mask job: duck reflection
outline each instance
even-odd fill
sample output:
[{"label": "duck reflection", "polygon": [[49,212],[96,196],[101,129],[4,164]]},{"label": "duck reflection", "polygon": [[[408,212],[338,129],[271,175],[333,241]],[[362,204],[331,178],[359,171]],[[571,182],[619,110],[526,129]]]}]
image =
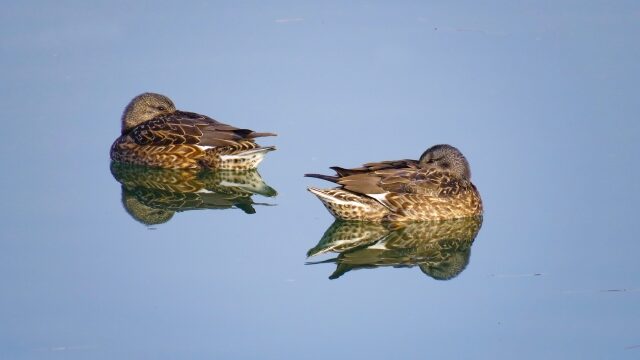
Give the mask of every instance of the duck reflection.
[{"label": "duck reflection", "polygon": [[254,205],[268,205],[261,203],[254,203],[252,195],[257,194],[269,197],[277,195],[276,190],[266,184],[256,170],[239,171],[184,169],[169,169],[153,168],[116,162],[111,162],[111,172],[115,179],[122,184],[122,204],[129,215],[139,222],[148,225],[152,225],[164,223],[170,220],[176,212],[200,209],[221,209],[238,208],[248,214],[252,214],[256,212]]},{"label": "duck reflection", "polygon": [[336,221],[327,230],[318,244],[306,253],[310,257],[330,252],[340,254],[335,258],[318,262],[312,262],[308,264],[336,263],[337,268],[329,278],[336,279],[352,270],[390,266],[398,268],[418,266],[423,273],[436,280],[449,280],[459,275],[466,267],[470,258],[471,246],[481,227],[483,217],[472,217],[432,222],[408,223],[375,223]]}]

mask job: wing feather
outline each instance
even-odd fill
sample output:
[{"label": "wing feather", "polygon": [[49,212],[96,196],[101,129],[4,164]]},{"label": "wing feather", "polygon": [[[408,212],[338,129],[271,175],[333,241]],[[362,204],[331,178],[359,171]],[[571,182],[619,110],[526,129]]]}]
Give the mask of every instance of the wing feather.
[{"label": "wing feather", "polygon": [[244,129],[221,123],[204,115],[189,112],[177,111],[171,114],[162,115],[148,121],[134,128],[130,135],[138,145],[162,145],[185,144],[208,146],[235,146],[247,141],[253,142],[253,138],[264,136],[273,136],[273,133],[259,133],[248,129]]}]

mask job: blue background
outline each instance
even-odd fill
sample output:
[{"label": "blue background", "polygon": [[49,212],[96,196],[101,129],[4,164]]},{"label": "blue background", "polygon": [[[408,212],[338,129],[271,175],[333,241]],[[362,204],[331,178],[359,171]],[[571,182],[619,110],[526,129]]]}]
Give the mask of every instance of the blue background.
[{"label": "blue background", "polygon": [[[363,1],[287,2],[51,2],[6,2],[0,15],[0,98],[2,108],[0,242],[0,355],[3,359],[228,358],[513,358],[638,358],[640,351],[640,272],[637,224],[640,176],[637,167],[640,108],[640,4],[632,1],[488,2]],[[429,145],[446,142],[459,147],[471,162],[473,178],[483,197],[486,214],[466,271],[451,281],[437,281],[423,275],[417,268],[360,270],[330,281],[333,265],[305,265],[305,255],[334,220],[305,187],[329,185],[301,175],[307,172],[325,172],[330,165],[354,166],[370,161],[418,157]],[[264,179],[280,193],[272,207],[260,207],[254,216],[235,210],[179,212],[166,224],[149,228],[131,219],[120,205],[120,186],[109,173],[109,147],[119,133],[121,111],[132,97],[149,90],[170,96],[180,109],[204,113],[229,124],[279,134],[260,143],[279,147],[259,168]]]}]

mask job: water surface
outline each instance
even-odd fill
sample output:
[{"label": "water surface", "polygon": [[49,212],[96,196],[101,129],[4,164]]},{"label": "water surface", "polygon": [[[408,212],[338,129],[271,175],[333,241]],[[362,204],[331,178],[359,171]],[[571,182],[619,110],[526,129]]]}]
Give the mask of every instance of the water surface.
[{"label": "water surface", "polygon": [[[4,135],[0,148],[3,168],[0,255],[0,357],[4,359],[225,358],[523,358],[638,358],[640,354],[640,244],[636,230],[640,177],[637,169],[640,66],[640,6],[633,2],[558,2],[548,5],[501,2],[489,7],[474,2],[385,4],[373,2],[301,4],[297,2],[193,3],[104,2],[99,4],[69,1],[56,3],[34,2],[6,3],[0,16],[0,63]],[[470,247],[461,247],[464,267],[456,276],[427,276],[416,263],[396,263],[346,272],[332,281],[336,254],[326,253],[307,259],[307,252],[318,244],[334,220],[305,187],[330,185],[301,176],[307,172],[326,172],[331,165],[357,166],[364,162],[418,157],[429,145],[450,142],[466,154],[486,208],[482,226]],[[107,150],[119,133],[119,118],[128,100],[145,90],[168,94],[180,109],[203,113],[230,124],[280,134],[259,142],[279,147],[260,166],[259,175],[274,193],[206,198],[171,190],[159,200],[138,188],[131,199],[158,211],[156,221],[141,222],[123,207],[123,185],[112,174]]]}]

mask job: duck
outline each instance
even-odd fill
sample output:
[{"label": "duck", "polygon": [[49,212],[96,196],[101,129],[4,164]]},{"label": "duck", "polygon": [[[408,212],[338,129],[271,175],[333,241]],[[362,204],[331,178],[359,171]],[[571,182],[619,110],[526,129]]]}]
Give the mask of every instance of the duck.
[{"label": "duck", "polygon": [[358,168],[331,167],[337,175],[304,174],[308,177],[317,178],[336,183],[339,187],[328,189],[308,188],[324,205],[335,218],[350,221],[394,222],[413,221],[429,221],[462,218],[483,215],[483,207],[480,195],[476,187],[471,181],[471,173],[469,163],[464,155],[456,147],[446,144],[439,144],[428,148],[417,160],[409,159],[368,163]]},{"label": "duck", "polygon": [[177,110],[172,100],[164,95],[148,92],[134,97],[126,107],[121,118],[121,134],[114,142],[110,150],[110,156],[113,161],[152,167],[178,169],[205,169],[244,170],[255,169],[268,152],[275,150],[274,146],[259,147],[254,138],[277,135],[269,132],[257,132],[247,129],[239,128],[219,122],[207,116],[192,112]]}]

